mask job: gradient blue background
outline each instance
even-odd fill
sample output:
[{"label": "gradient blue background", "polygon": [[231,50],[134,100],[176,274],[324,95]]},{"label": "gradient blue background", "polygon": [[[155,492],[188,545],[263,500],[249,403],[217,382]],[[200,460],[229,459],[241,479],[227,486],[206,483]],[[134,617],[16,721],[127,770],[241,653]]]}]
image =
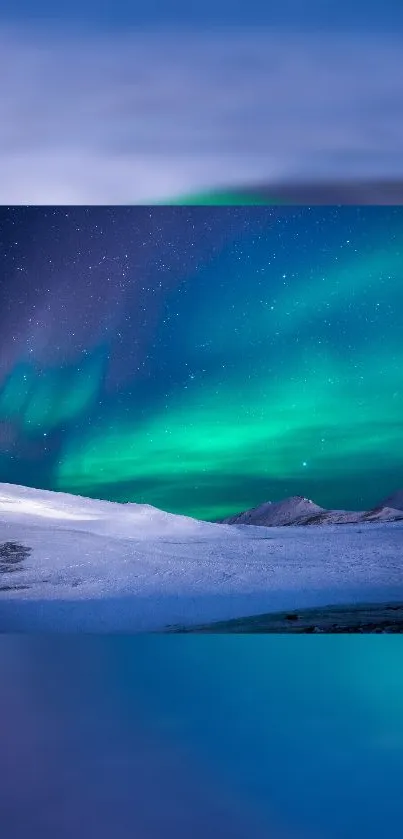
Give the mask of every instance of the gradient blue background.
[{"label": "gradient blue background", "polygon": [[309,638],[265,637],[169,638],[167,637],[53,639],[2,637],[0,645],[1,686],[0,691],[0,816],[3,835],[9,839],[21,839],[27,835],[47,837],[140,837],[146,839],[197,837],[299,839],[370,839],[399,834],[403,813],[401,786],[403,767],[402,640],[398,637],[329,637]]},{"label": "gradient blue background", "polygon": [[282,25],[289,29],[317,26],[326,28],[338,26],[349,29],[383,29],[394,28],[398,22],[403,23],[403,10],[399,2],[380,3],[375,0],[359,0],[353,4],[347,2],[327,3],[322,0],[307,0],[303,4],[298,0],[284,0],[280,3],[264,3],[260,0],[251,0],[246,4],[240,0],[207,0],[201,4],[192,4],[185,0],[177,0],[167,3],[160,0],[150,0],[145,4],[134,3],[130,0],[117,0],[101,3],[96,0],[72,0],[67,4],[56,4],[50,0],[39,0],[34,4],[29,0],[2,0],[2,16],[11,20],[47,19],[69,21],[80,23],[90,22],[93,27],[116,23],[120,25],[167,24],[249,25],[254,24]]}]

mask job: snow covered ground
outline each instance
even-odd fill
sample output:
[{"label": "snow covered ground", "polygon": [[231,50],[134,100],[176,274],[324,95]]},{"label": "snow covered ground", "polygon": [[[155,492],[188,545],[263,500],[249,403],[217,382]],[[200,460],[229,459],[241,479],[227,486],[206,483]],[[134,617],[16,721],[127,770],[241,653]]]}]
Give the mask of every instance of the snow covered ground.
[{"label": "snow covered ground", "polygon": [[[378,602],[403,599],[403,522],[291,527],[262,527],[214,524],[165,513],[147,505],[117,504],[4,484],[0,484],[0,631],[145,631],[162,629],[168,625],[202,623],[285,609],[354,602]],[[1,546],[7,543],[17,543],[31,549],[30,553],[12,566],[1,555]]]}]

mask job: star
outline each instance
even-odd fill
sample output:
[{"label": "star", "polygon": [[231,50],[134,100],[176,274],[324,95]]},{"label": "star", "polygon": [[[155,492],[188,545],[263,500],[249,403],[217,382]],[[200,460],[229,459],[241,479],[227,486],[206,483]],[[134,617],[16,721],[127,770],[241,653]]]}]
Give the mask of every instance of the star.
[{"label": "star", "polygon": [[146,502],[174,512],[213,519],[289,495],[310,494],[321,506],[363,509],[396,486],[403,469],[400,428],[403,411],[403,370],[398,358],[401,344],[403,216],[402,207],[135,207],[28,207],[0,208],[0,275],[3,279],[2,329],[0,335],[0,426],[13,436],[13,457],[0,447],[1,479],[111,499]]}]

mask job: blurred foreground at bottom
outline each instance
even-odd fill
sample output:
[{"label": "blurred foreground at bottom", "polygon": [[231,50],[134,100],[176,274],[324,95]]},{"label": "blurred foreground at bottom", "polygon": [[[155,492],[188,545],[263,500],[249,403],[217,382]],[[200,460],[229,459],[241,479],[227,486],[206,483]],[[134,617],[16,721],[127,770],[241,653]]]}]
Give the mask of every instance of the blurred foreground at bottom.
[{"label": "blurred foreground at bottom", "polygon": [[403,774],[403,640],[398,636],[287,637],[252,636],[24,637],[0,637],[0,825],[4,839],[22,839],[29,835],[45,838],[149,839],[218,836],[222,839],[316,839],[369,839],[398,832],[403,816],[401,781]]}]

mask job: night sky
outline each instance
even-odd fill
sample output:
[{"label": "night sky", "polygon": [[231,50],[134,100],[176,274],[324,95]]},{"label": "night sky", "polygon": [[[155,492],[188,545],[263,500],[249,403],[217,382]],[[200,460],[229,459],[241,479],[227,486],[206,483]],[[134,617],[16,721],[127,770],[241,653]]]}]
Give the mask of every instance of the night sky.
[{"label": "night sky", "polygon": [[0,219],[0,480],[113,500],[149,503],[170,511],[214,519],[263,502],[297,494],[307,495],[321,505],[357,509],[369,507],[403,484],[403,208],[373,207],[179,207],[1,208]]}]

